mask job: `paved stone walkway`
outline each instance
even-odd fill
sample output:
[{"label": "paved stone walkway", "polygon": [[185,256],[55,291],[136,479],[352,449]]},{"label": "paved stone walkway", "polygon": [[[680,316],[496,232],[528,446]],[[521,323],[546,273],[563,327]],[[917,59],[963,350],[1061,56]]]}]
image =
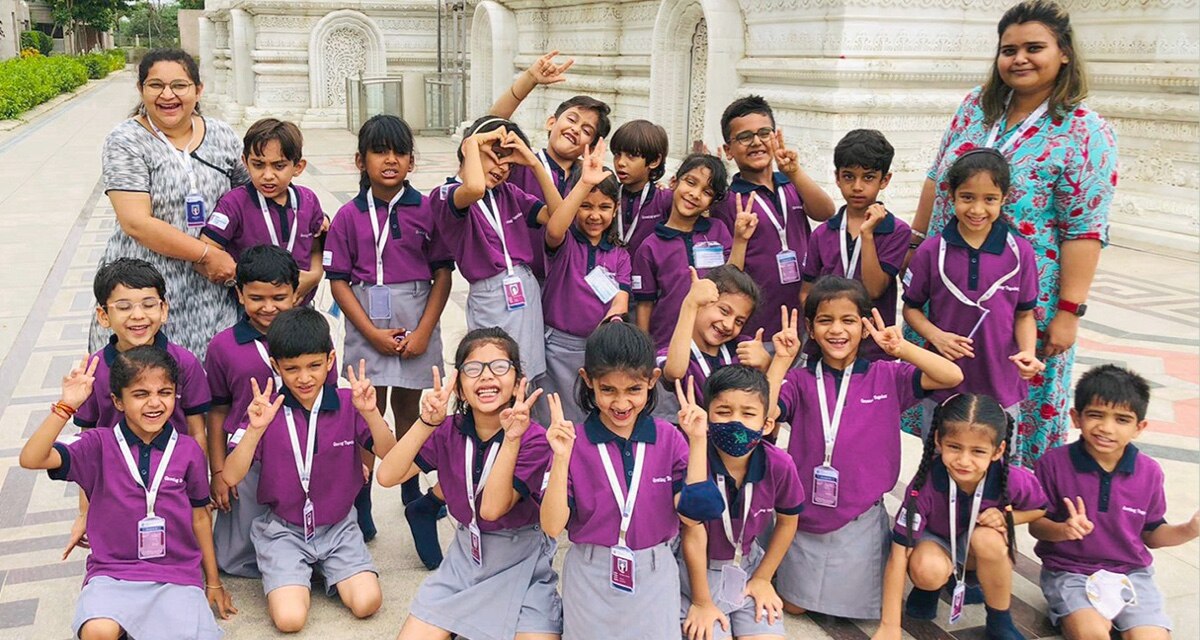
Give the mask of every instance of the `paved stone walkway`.
[{"label": "paved stone walkway", "polygon": [[[124,116],[135,97],[129,72],[107,79],[107,84],[0,138],[0,252],[6,259],[5,304],[0,317],[0,638],[61,639],[67,636],[84,567],[84,555],[77,551],[66,562],[59,559],[76,506],[76,488],[18,468],[16,454],[58,394],[59,379],[86,349],[86,326],[93,307],[90,286],[96,263],[116,221],[99,182],[99,148],[105,133]],[[1161,462],[1167,474],[1168,518],[1175,522],[1190,517],[1197,507],[1200,424],[1200,270],[1197,263],[1114,247],[1105,250],[1080,340],[1079,370],[1111,361],[1133,367],[1152,379],[1151,429],[1138,444]],[[372,620],[354,621],[336,601],[317,596],[304,637],[394,638],[412,594],[426,574],[415,557],[397,492],[375,488],[375,512],[381,534],[370,546],[381,573],[386,602]],[[301,182],[315,189],[330,214],[357,192],[357,172],[353,165],[354,137],[345,131],[307,131],[306,152],[310,165]],[[1180,639],[1200,637],[1200,545],[1155,551],[1157,578]],[[1030,637],[1054,637],[1037,584],[1038,566],[1028,534],[1021,531],[1014,604],[1014,617]],[[265,599],[257,582],[225,578],[242,613],[223,625],[231,639],[276,637],[265,612]],[[418,170],[412,180],[423,192],[435,187],[456,169],[453,145],[445,140],[418,140]],[[790,638],[868,638],[876,625],[807,616],[786,620]],[[956,628],[939,623],[906,623],[906,632],[920,639],[982,638],[983,609],[972,606]],[[464,330],[465,283],[458,279],[442,324],[449,355]],[[914,438],[905,438],[904,482],[914,470],[921,447]],[[443,542],[451,536],[448,522],[442,522]],[[328,296],[317,301],[328,308]],[[894,495],[887,506],[896,510]]]}]

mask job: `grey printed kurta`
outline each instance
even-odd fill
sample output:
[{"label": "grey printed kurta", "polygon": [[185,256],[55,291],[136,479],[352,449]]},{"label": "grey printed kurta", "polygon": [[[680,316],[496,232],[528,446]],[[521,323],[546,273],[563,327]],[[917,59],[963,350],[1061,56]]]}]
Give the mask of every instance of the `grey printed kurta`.
[{"label": "grey printed kurta", "polygon": [[[106,138],[102,151],[102,174],[106,193],[113,191],[145,192],[150,194],[153,216],[196,238],[201,228],[187,228],[185,212],[185,199],[190,189],[187,173],[160,138],[132,118],[117,125]],[[224,286],[211,283],[194,270],[189,262],[169,258],[142,246],[117,226],[107,244],[100,266],[121,257],[141,258],[153,264],[162,272],[167,284],[166,298],[170,306],[168,320],[163,330],[171,341],[186,348],[203,361],[211,337],[236,321],[236,302]],[[206,213],[211,212],[218,199],[233,187],[247,182],[249,178],[241,159],[242,141],[227,123],[205,118],[205,136],[191,155],[199,191],[204,200]],[[110,334],[93,319],[89,334],[90,349],[94,352],[105,345]]]}]

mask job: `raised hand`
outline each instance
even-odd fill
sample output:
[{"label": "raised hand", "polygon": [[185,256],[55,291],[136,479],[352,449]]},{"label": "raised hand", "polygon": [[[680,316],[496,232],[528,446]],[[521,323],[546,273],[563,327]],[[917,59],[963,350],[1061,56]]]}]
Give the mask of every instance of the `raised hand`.
[{"label": "raised hand", "polygon": [[860,236],[864,234],[869,235],[873,235],[873,231],[876,227],[887,215],[887,211],[884,205],[879,202],[875,202],[866,209],[863,220],[860,227]]},{"label": "raised hand", "polygon": [[265,430],[274,419],[283,403],[284,398],[281,394],[272,401],[271,396],[274,389],[274,382],[273,377],[269,377],[264,388],[260,390],[256,379],[251,378],[253,399],[247,410],[249,421],[249,428],[255,430]]},{"label": "raised hand", "polygon": [[570,457],[576,437],[575,428],[572,421],[566,420],[563,412],[561,399],[557,393],[550,393],[546,398],[550,411],[551,424],[547,430],[547,439],[554,455],[558,457]]},{"label": "raised hand", "polygon": [[540,165],[540,162],[536,155],[521,138],[515,131],[509,131],[499,145],[501,148],[510,152],[506,159],[511,164],[515,164],[523,166],[532,167]]},{"label": "raised hand", "polygon": [[749,340],[741,342],[737,346],[736,352],[739,364],[759,369],[765,371],[770,364],[771,358],[770,354],[766,350],[762,341],[764,330],[760,327],[756,333],[753,340]]},{"label": "raised hand", "polygon": [[573,58],[569,58],[562,64],[555,63],[554,58],[560,53],[557,49],[538,58],[526,71],[538,85],[546,85],[559,83],[566,80],[565,73],[575,62]]},{"label": "raised hand", "polygon": [[356,410],[363,414],[367,414],[373,411],[378,411],[376,391],[365,371],[365,359],[360,359],[357,377],[352,365],[347,365],[347,378],[350,383],[352,394],[352,402]]},{"label": "raised hand", "polygon": [[777,128],[773,134],[769,136],[767,141],[768,149],[774,159],[779,171],[789,175],[799,170],[798,153],[787,148],[783,137],[783,132],[781,128]]},{"label": "raised hand", "polygon": [[591,185],[597,185],[613,174],[603,166],[607,149],[605,139],[600,139],[595,144],[592,149],[583,155],[579,180],[584,184]]},{"label": "raised hand", "polygon": [[430,427],[440,425],[446,418],[449,401],[454,389],[454,381],[458,372],[452,372],[444,380],[435,365],[432,369],[433,381],[433,389],[423,395],[421,402],[420,420]]},{"label": "raised hand", "polygon": [[1033,351],[1023,351],[1009,357],[1009,360],[1017,366],[1020,377],[1024,380],[1028,381],[1045,370],[1045,365],[1038,359]]},{"label": "raised hand", "polygon": [[872,309],[873,320],[862,319],[864,328],[875,342],[885,353],[894,358],[899,358],[902,350],[907,343],[898,327],[894,326],[888,327],[877,309]]},{"label": "raised hand", "polygon": [[690,440],[701,439],[706,439],[708,430],[708,418],[706,412],[696,402],[695,384],[693,375],[687,378],[687,390],[685,395],[680,379],[675,381],[676,394],[681,408],[678,414],[678,424]]},{"label": "raised hand", "polygon": [[523,377],[519,382],[515,393],[513,406],[503,409],[500,414],[500,422],[505,434],[505,440],[520,440],[530,425],[530,411],[536,401],[542,394],[543,390],[538,388],[526,398],[527,380]]},{"label": "raised hand", "polygon": [[705,278],[700,278],[694,267],[688,267],[691,279],[691,283],[683,304],[688,305],[695,309],[699,309],[710,304],[716,303],[719,296],[719,292],[715,282]]},{"label": "raised hand", "polygon": [[783,357],[794,359],[799,353],[801,346],[799,336],[799,326],[798,311],[794,308],[790,312],[786,306],[781,306],[781,330],[772,337],[776,358]]},{"label": "raised hand", "polygon": [[1068,518],[1064,523],[1067,528],[1068,540],[1080,540],[1089,534],[1094,530],[1094,524],[1088,519],[1085,504],[1081,497],[1076,496],[1074,504],[1069,497],[1064,497],[1063,500],[1067,508]]},{"label": "raised hand", "polygon": [[736,203],[737,213],[735,221],[734,234],[736,238],[748,240],[754,235],[758,224],[758,216],[753,212],[752,198],[748,197],[743,198],[742,194],[734,194]]},{"label": "raised hand", "polygon": [[62,394],[61,401],[76,410],[91,396],[95,379],[95,374],[99,361],[99,357],[84,356],[82,360],[62,379]]}]

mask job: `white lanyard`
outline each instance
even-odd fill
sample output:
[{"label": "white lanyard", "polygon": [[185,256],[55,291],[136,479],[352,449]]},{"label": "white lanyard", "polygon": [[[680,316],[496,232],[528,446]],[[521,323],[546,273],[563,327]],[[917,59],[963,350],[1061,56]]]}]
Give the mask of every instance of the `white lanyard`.
[{"label": "white lanyard", "polygon": [[852,255],[847,257],[847,248],[848,223],[848,215],[843,207],[843,218],[841,227],[839,231],[840,239],[840,256],[843,269],[843,274],[845,278],[854,279],[860,258],[862,246],[861,232],[858,240],[855,245]]},{"label": "white lanyard", "polygon": [[268,371],[272,375],[274,379],[277,392],[282,392],[282,386],[283,384],[281,376],[275,372],[270,362],[270,358],[266,348],[262,340],[254,339],[254,343],[258,352]]},{"label": "white lanyard", "polygon": [[537,155],[555,186],[556,192],[557,190],[561,196],[562,194],[562,190],[557,179],[547,152],[544,150],[539,151]]},{"label": "white lanyard", "polygon": [[[705,356],[693,340],[691,346],[692,355],[706,378],[711,375],[711,370],[709,365]],[[720,356],[725,366],[732,365],[732,357],[724,343],[720,348]]]},{"label": "white lanyard", "polygon": [[632,237],[637,226],[640,221],[640,214],[652,189],[651,184],[648,182],[643,188],[637,208],[633,211],[630,226],[627,232],[624,228],[624,210],[623,185],[618,185],[618,206],[621,210],[618,211],[617,219],[618,225],[618,233],[621,240],[627,244]]},{"label": "white lanyard", "polygon": [[318,415],[323,397],[324,389],[319,392],[310,412],[307,433],[306,450],[302,459],[292,408],[287,408],[284,413],[295,461],[296,466],[304,493],[308,498],[311,475]]},{"label": "white lanyard", "polygon": [[635,461],[632,480],[630,484],[628,496],[623,496],[608,450],[607,443],[601,443],[597,445],[604,468],[614,497],[621,512],[621,517],[618,541],[618,546],[626,547],[626,534],[629,528],[637,495],[641,482],[641,477],[645,454],[645,442],[638,442],[635,447]]},{"label": "white lanyard", "polygon": [[787,219],[788,215],[788,208],[785,190],[783,186],[779,186],[777,190],[780,205],[782,209],[781,215],[782,221],[776,218],[774,212],[773,207],[768,205],[755,191],[752,195],[753,199],[761,206],[770,221],[778,233],[783,251],[788,251],[788,244],[786,232]]},{"label": "white lanyard", "polygon": [[[376,283],[377,287],[383,285],[383,253],[387,240],[388,234],[381,231],[373,194],[368,187],[366,197],[375,245]],[[403,187],[388,203],[387,214],[389,220],[393,209],[407,189]]]},{"label": "white lanyard", "polygon": [[964,305],[984,310],[983,304],[997,293],[1002,285],[1014,277],[1020,271],[1021,263],[1017,242],[1011,233],[1006,233],[1006,242],[1016,261],[1014,268],[1006,274],[998,279],[975,301],[970,300],[952,281],[947,275],[944,266],[947,250],[947,243],[943,234],[939,243],[938,266],[939,273],[942,283],[951,294]]},{"label": "white lanyard", "polygon": [[147,114],[146,119],[149,123],[153,131],[168,148],[172,155],[181,166],[188,176],[189,180],[191,193],[198,193],[197,179],[195,173],[190,153],[192,149],[191,145],[195,142],[198,132],[194,126],[194,118],[190,121],[193,126],[193,134],[191,139],[183,149],[177,149],[175,146],[162,130],[158,128],[149,115]]},{"label": "white lanyard", "polygon": [[[263,194],[256,190],[264,222],[268,231],[273,245],[277,247],[281,246],[280,241],[271,218],[267,202]],[[297,234],[297,229],[299,221],[298,210],[299,202],[293,189],[288,187],[289,202],[292,206],[294,219],[290,231],[288,242],[286,249],[290,254],[293,250]],[[287,215],[287,209],[285,205],[284,212],[285,220]]]},{"label": "white lanyard", "polygon": [[499,443],[495,443],[489,448],[485,462],[481,472],[478,488],[474,485],[473,470],[474,458],[475,454],[474,443],[470,436],[467,435],[465,449],[465,477],[468,501],[471,510],[472,522],[477,522],[477,511],[476,500],[486,484],[498,455],[499,451]]},{"label": "white lanyard", "polygon": [[[960,566],[957,557],[957,503],[958,487],[954,480],[950,479],[949,502],[950,536],[950,552],[954,566],[955,575],[961,583],[965,575],[966,567],[966,557],[969,553],[969,543]],[[968,543],[973,533],[980,510],[987,475],[986,470],[984,476],[979,482],[974,493],[970,517],[967,530],[967,537]]]},{"label": "white lanyard", "polygon": [[730,511],[731,507],[726,491],[726,477],[718,474],[716,480],[725,508],[722,514],[722,523],[726,537],[735,549],[734,564],[740,565],[743,553],[742,549],[745,532],[749,517],[753,492],[753,484],[748,482],[744,485],[742,523],[740,532],[735,542],[733,535],[732,523]]},{"label": "white lanyard", "polygon": [[831,467],[832,454],[842,418],[852,375],[853,362],[847,364],[846,368],[842,373],[842,378],[834,411],[831,418],[828,408],[828,402],[823,377],[823,361],[818,361],[816,368],[816,384],[820,409],[820,416],[823,424],[825,448],[824,461],[824,466]]},{"label": "white lanyard", "polygon": [[133,457],[129,446],[121,432],[120,425],[112,427],[119,447],[122,452],[130,472],[135,482],[145,490],[146,510],[147,517],[155,517],[154,509],[159,489],[178,439],[178,431],[172,430],[169,441],[160,459],[158,468],[155,474],[149,489],[146,488]]},{"label": "white lanyard", "polygon": [[[998,149],[1002,154],[1015,144],[1018,139],[1022,138],[1026,131],[1036,123],[1048,110],[1048,100],[1042,103],[1039,107],[1029,114],[1019,127]],[[1006,120],[1000,118],[993,126],[985,145],[987,147],[994,147],[1000,133],[1001,123]],[[1006,100],[1006,115],[1008,105]]]},{"label": "white lanyard", "polygon": [[[514,275],[514,267],[507,246],[502,222],[494,198],[493,192],[488,190],[485,197],[481,198],[476,203],[483,212],[486,219],[499,237],[506,268],[508,275]],[[490,208],[485,202],[485,199],[491,200],[491,204]]]}]

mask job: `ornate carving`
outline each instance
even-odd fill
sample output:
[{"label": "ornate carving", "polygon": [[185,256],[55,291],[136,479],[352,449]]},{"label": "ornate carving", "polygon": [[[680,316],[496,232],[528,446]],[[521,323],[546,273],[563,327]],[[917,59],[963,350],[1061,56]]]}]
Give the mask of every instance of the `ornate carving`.
[{"label": "ornate carving", "polygon": [[350,26],[339,26],[325,36],[322,58],[326,71],[323,88],[324,104],[337,105],[345,105],[346,78],[356,76],[366,68],[367,42],[361,30]]},{"label": "ornate carving", "polygon": [[697,24],[691,40],[690,79],[690,87],[686,126],[686,133],[683,139],[685,143],[698,140],[703,140],[707,90],[708,40],[707,21],[702,17]]},{"label": "ornate carving", "polygon": [[374,21],[361,13],[351,10],[338,10],[327,15],[319,21],[313,30],[309,43],[309,80],[311,104],[315,107],[340,107],[345,104],[345,79],[363,72],[368,75],[380,75],[387,71],[382,32]]},{"label": "ornate carving", "polygon": [[257,15],[255,18],[255,24],[257,28],[276,29],[283,29],[306,30],[312,25],[313,19],[308,17],[300,16],[274,15]]}]

